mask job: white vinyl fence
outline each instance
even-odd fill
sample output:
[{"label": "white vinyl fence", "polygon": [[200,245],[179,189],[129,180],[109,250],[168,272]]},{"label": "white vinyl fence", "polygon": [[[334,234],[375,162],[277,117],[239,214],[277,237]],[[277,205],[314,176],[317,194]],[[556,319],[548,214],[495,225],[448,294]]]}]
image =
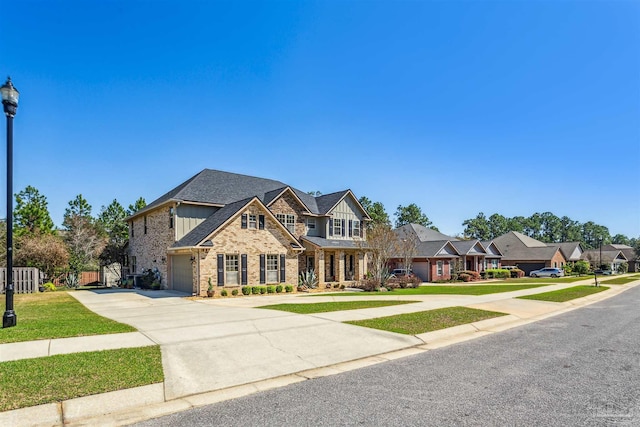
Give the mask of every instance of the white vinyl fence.
[{"label": "white vinyl fence", "polygon": [[[38,286],[40,282],[40,278],[41,274],[37,268],[33,267],[18,267],[13,269],[13,275],[14,293],[31,293],[38,292]],[[0,293],[4,294],[7,280],[7,268],[0,268]]]}]

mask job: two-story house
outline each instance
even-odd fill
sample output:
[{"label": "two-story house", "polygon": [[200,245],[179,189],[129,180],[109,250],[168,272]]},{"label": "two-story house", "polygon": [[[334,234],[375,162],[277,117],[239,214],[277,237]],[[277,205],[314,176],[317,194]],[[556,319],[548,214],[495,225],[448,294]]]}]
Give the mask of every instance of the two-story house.
[{"label": "two-story house", "polygon": [[299,272],[314,269],[322,286],[329,282],[341,282],[361,279],[366,272],[366,256],[363,249],[366,230],[365,223],[371,219],[350,190],[315,197],[278,181],[214,170],[205,169],[151,203],[127,219],[130,229],[129,253],[130,273],[138,274],[147,269],[158,269],[165,287],[199,295],[205,294],[210,282],[215,287],[235,287],[250,285],[283,283],[296,284]]}]

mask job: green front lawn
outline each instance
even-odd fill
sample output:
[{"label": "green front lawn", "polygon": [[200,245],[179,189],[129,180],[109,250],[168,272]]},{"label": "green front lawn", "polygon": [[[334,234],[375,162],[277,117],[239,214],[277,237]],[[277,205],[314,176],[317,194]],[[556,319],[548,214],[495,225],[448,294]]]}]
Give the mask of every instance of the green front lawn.
[{"label": "green front lawn", "polygon": [[[61,291],[32,294],[14,294],[14,309],[17,316],[17,326],[9,328],[0,329],[0,343],[7,343],[46,339],[130,332],[137,331],[133,327],[102,317],[89,310],[66,292]],[[3,313],[5,310],[5,300],[4,295],[0,307]]]},{"label": "green front lawn", "polygon": [[524,299],[557,302],[563,302],[601,292],[610,288],[603,286],[596,287],[594,286],[583,285],[559,290],[526,296],[519,297],[517,298]]},{"label": "green front lawn", "polygon": [[490,318],[498,317],[506,315],[505,313],[494,312],[463,307],[451,307],[432,310],[391,316],[379,318],[344,322],[350,324],[405,334],[414,335],[478,321]]},{"label": "green front lawn", "polygon": [[278,310],[301,314],[309,314],[326,312],[373,308],[405,304],[419,302],[417,301],[367,301],[353,301],[331,302],[300,304],[282,304],[270,305],[258,307],[259,308]]},{"label": "green front lawn", "polygon": [[[510,292],[524,289],[528,289],[547,285],[540,284],[514,285],[506,284],[493,284],[491,285],[426,285],[415,288],[397,289],[386,292],[347,292],[331,294],[331,296],[387,296],[410,295],[436,295],[441,294],[464,295],[482,295],[496,293]],[[317,293],[308,297],[322,296],[326,296],[326,294]]]},{"label": "green front lawn", "polygon": [[0,412],[9,410],[65,400],[79,397],[162,382],[164,379],[159,346],[143,347],[59,355],[0,363]]},{"label": "green front lawn", "polygon": [[600,283],[609,284],[621,285],[636,281],[640,279],[640,275],[635,275],[633,276],[619,277],[611,279],[605,280],[600,280],[599,284]]},{"label": "green front lawn", "polygon": [[518,279],[508,279],[504,282],[509,284],[516,283],[540,283],[549,284],[572,283],[578,281],[586,280],[591,278],[594,276],[585,275],[580,276],[567,276],[559,278],[538,278],[526,277]]}]

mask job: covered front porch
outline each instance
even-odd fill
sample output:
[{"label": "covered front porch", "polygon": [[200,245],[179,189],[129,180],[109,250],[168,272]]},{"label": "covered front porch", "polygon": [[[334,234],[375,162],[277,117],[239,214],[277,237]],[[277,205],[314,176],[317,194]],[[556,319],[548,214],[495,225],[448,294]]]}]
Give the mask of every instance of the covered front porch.
[{"label": "covered front porch", "polygon": [[366,259],[365,252],[350,241],[343,241],[315,238],[314,241],[303,239],[304,252],[299,256],[299,269],[300,273],[313,270],[316,274],[318,281],[318,285],[321,286],[331,283],[338,283],[343,284],[358,281],[364,278],[366,273]]}]

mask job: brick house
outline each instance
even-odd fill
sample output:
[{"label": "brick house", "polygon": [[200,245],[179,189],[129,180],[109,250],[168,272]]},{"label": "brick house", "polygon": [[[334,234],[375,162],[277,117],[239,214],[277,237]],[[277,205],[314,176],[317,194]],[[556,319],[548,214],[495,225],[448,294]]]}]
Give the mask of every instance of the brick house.
[{"label": "brick house", "polygon": [[129,266],[131,274],[138,274],[147,269],[158,269],[164,287],[198,295],[205,295],[210,281],[216,288],[278,283],[296,285],[299,272],[314,269],[321,284],[361,279],[366,272],[366,256],[359,243],[365,239],[365,223],[371,220],[350,190],[315,197],[278,181],[214,170],[205,169],[173,189],[127,219],[130,229],[129,252]]},{"label": "brick house", "polygon": [[[568,261],[564,254],[567,253],[570,260],[574,252],[567,249],[572,245],[555,243],[544,243],[518,232],[512,231],[494,239],[493,241],[503,254],[502,261],[503,265],[511,265],[516,266],[522,270],[528,275],[532,271],[547,267],[563,268]],[[574,250],[581,250],[581,247]]]}]

